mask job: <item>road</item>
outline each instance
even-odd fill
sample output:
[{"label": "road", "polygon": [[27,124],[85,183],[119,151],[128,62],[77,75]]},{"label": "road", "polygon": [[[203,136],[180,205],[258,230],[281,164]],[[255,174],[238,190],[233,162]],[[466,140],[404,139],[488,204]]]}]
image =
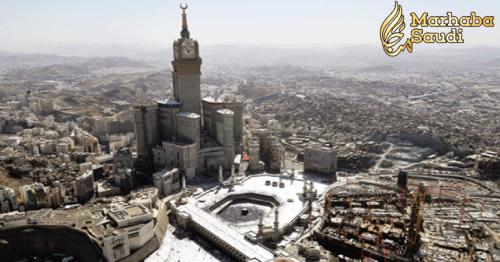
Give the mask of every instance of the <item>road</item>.
[{"label": "road", "polygon": [[380,156],[380,158],[379,158],[374,166],[373,168],[372,166],[372,171],[377,171],[379,168],[381,164],[386,158],[386,157],[390,152],[393,148],[394,145],[391,143],[389,143],[390,145],[388,149],[382,154]]}]

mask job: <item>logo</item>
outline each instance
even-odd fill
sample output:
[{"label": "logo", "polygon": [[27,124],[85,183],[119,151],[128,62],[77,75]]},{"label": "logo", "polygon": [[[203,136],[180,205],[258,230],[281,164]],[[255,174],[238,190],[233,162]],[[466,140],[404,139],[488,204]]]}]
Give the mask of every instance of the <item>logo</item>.
[{"label": "logo", "polygon": [[[380,38],[384,52],[390,57],[394,57],[407,50],[409,54],[413,52],[414,45],[423,43],[428,44],[464,44],[463,27],[494,27],[494,17],[490,16],[480,17],[475,12],[471,12],[469,16],[456,17],[452,12],[447,12],[446,16],[430,16],[428,12],[424,12],[419,16],[413,12],[410,13],[411,19],[410,27],[412,28],[410,36],[405,39],[405,35],[404,31],[406,26],[402,6],[395,2],[394,8],[387,18],[383,22],[380,28]],[[430,27],[441,28],[450,28],[449,32],[441,32],[423,31]]]},{"label": "logo", "polygon": [[403,30],[404,32],[405,26],[404,17],[401,5],[396,2],[395,3],[394,9],[384,21],[381,26],[380,31],[380,39],[382,43],[382,47],[386,54],[392,57],[396,56],[400,53],[406,49],[411,53],[413,49],[413,44],[410,39],[407,39],[404,44],[400,45],[395,48],[396,45],[400,43],[404,36]]}]

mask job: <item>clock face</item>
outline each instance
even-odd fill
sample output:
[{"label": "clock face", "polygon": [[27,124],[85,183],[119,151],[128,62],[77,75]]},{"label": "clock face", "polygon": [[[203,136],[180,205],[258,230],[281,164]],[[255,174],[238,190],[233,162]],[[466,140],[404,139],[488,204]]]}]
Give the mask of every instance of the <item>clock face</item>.
[{"label": "clock face", "polygon": [[182,53],[183,57],[188,58],[194,58],[195,56],[195,51],[194,46],[183,46],[182,49]]}]

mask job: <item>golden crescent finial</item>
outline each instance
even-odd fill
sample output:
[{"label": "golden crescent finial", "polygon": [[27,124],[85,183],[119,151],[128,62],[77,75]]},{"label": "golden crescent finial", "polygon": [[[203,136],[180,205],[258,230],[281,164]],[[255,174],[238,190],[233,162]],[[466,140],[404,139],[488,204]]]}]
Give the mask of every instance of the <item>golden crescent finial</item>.
[{"label": "golden crescent finial", "polygon": [[179,4],[179,7],[183,10],[187,9],[188,7],[188,5],[186,3],[182,4],[183,3]]}]

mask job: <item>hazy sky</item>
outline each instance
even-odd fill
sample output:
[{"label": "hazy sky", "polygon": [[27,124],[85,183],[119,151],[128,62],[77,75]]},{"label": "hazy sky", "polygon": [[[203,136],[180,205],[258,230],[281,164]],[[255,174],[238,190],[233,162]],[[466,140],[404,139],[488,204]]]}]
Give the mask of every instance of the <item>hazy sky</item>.
[{"label": "hazy sky", "polygon": [[[223,44],[278,45],[298,46],[321,45],[345,45],[360,44],[379,45],[379,27],[382,21],[393,8],[394,0],[308,0],[254,0],[250,1],[220,0],[189,0],[188,18],[191,35],[204,45]],[[37,49],[46,45],[87,44],[131,44],[143,46],[170,48],[173,40],[179,36],[180,26],[180,16],[179,1],[163,0],[1,0],[0,5],[0,49],[7,50]],[[414,11],[418,13],[425,11],[437,15],[443,15],[449,10],[458,15],[465,15],[474,10],[480,15],[493,15],[500,19],[500,0],[400,0],[409,25],[409,12]],[[500,30],[498,26],[494,28],[466,29],[464,37],[468,46],[500,46]]]}]

